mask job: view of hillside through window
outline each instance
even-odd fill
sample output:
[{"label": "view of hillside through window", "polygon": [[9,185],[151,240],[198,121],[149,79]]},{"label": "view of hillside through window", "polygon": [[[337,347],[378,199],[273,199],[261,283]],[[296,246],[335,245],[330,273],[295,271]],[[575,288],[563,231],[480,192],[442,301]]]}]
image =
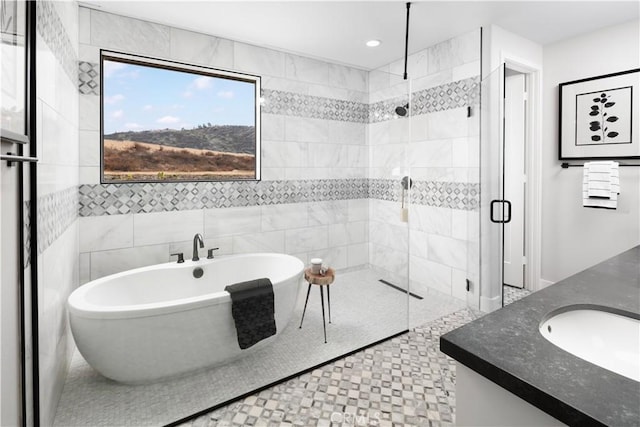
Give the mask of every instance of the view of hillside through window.
[{"label": "view of hillside through window", "polygon": [[216,74],[190,66],[180,69],[175,64],[151,63],[102,55],[102,182],[193,181],[260,179],[256,156],[259,146],[257,126],[257,78],[232,73]]}]

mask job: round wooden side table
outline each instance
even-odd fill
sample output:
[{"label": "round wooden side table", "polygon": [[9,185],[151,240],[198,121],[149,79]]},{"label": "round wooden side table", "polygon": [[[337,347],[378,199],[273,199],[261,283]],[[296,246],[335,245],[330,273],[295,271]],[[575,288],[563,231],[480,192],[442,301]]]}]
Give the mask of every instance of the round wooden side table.
[{"label": "round wooden side table", "polygon": [[319,286],[321,299],[322,312],[324,337],[325,343],[327,343],[325,318],[324,299],[324,295],[323,288],[326,287],[329,319],[329,323],[331,323],[331,316],[330,299],[329,286],[334,282],[335,276],[335,271],[331,268],[327,269],[324,275],[313,273],[310,268],[306,268],[304,272],[304,277],[308,284],[308,288],[304,307],[301,322],[299,327],[301,330],[312,284]]}]

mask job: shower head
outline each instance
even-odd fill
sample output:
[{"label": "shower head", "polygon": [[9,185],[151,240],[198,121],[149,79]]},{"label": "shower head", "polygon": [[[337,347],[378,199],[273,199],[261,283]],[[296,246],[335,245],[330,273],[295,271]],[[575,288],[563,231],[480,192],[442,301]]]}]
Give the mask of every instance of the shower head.
[{"label": "shower head", "polygon": [[396,107],[395,112],[398,115],[402,117],[404,117],[407,113],[409,108],[409,104],[408,103],[403,106],[400,106]]}]

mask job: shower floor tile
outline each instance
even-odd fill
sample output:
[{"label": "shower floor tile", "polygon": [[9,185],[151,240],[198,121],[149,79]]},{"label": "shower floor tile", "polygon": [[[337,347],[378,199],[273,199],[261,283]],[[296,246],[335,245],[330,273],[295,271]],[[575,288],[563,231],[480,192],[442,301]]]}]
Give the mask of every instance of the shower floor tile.
[{"label": "shower floor tile", "polygon": [[[336,281],[331,286],[331,304],[332,324],[327,324],[327,344],[323,339],[322,319],[318,288],[312,287],[303,327],[298,329],[306,292],[306,283],[301,285],[296,308],[289,324],[272,344],[228,364],[175,379],[148,385],[123,385],[104,378],[94,371],[77,352],[74,356],[56,414],[55,425],[61,426],[84,425],[135,426],[167,424],[231,399],[405,330],[408,326],[422,325],[455,312],[453,319],[445,322],[446,327],[461,323],[458,319],[471,319],[471,312],[458,312],[465,306],[464,302],[435,292],[423,294],[424,300],[408,299],[404,293],[380,283],[378,273],[367,269],[337,274]],[[428,342],[432,329],[428,324],[423,331],[422,339],[404,334],[391,340],[397,346],[386,348],[379,345],[357,353],[366,355],[359,363],[351,355],[332,364],[337,370],[325,375],[324,367],[272,388],[266,395],[257,394],[213,413],[220,414],[232,406],[247,405],[245,412],[231,411],[228,419],[206,419],[206,425],[268,425],[303,425],[328,424],[337,407],[345,417],[376,410],[381,414],[381,425],[397,421],[393,418],[405,413],[401,409],[417,395],[424,395],[421,406],[410,413],[410,417],[437,416],[443,423],[452,418],[446,410],[450,396],[446,394],[430,397],[428,390],[439,388],[452,394],[442,376],[451,369],[431,367],[429,371],[407,369],[405,358],[408,354],[419,364],[443,361],[449,364],[436,349],[429,350]],[[417,375],[424,379],[424,384],[415,389],[409,380]],[[356,366],[359,375],[339,372],[348,372]]]}]

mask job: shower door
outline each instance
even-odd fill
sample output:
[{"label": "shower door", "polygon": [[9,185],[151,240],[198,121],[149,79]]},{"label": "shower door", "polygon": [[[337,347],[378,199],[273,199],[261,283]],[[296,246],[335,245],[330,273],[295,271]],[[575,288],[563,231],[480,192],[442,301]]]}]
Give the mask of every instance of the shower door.
[{"label": "shower door", "polygon": [[372,272],[375,274],[377,293],[386,297],[388,307],[395,307],[387,315],[387,321],[395,322],[394,328],[399,331],[409,329],[410,274],[409,269],[409,236],[411,192],[409,166],[408,161],[412,119],[411,100],[411,80],[403,80],[403,76],[379,70],[375,70],[369,73],[369,118],[368,133],[369,155],[369,258]]},{"label": "shower door", "polygon": [[481,295],[480,308],[484,311],[491,311],[501,307],[503,300],[504,266],[504,251],[505,225],[511,220],[511,202],[505,198],[504,117],[504,85],[505,67],[503,63],[481,81],[481,153],[480,184],[482,189],[480,200],[480,232],[481,262],[480,272],[481,284]]}]

